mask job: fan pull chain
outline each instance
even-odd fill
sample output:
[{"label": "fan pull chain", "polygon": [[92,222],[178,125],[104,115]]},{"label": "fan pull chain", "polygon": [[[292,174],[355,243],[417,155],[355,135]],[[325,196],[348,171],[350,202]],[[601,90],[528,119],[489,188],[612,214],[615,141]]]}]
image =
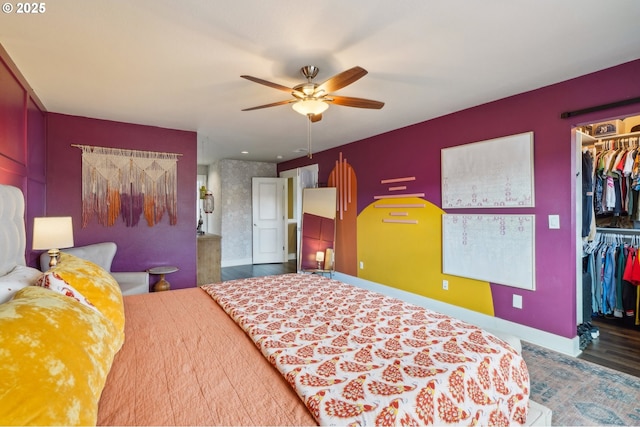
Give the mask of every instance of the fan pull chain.
[{"label": "fan pull chain", "polygon": [[308,127],[308,153],[307,155],[310,160],[312,158],[311,143],[311,114],[308,114],[308,119],[307,123]]}]

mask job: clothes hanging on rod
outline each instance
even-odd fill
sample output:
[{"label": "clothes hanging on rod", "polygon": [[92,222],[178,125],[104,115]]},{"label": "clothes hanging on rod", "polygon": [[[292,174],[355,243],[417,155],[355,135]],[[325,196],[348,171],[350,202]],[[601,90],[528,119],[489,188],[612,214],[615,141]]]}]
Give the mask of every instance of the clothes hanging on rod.
[{"label": "clothes hanging on rod", "polygon": [[604,225],[612,227],[633,228],[634,221],[640,221],[640,213],[638,198],[640,191],[640,160],[639,139],[636,135],[632,136],[606,138],[583,148],[582,158],[583,188],[583,220],[582,237],[587,237],[587,240],[594,240],[594,227]]},{"label": "clothes hanging on rod", "polygon": [[640,325],[640,294],[638,290],[640,283],[640,234],[628,234],[598,230],[595,240],[583,243],[583,293],[590,293],[583,300],[583,316],[614,318],[622,319],[625,323],[636,326]]}]

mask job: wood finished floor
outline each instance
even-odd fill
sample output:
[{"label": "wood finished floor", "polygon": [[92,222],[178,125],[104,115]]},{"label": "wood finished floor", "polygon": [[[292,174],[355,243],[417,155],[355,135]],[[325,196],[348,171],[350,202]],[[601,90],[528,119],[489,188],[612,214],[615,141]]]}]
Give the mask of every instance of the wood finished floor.
[{"label": "wood finished floor", "polygon": [[222,281],[226,281],[230,280],[271,275],[283,274],[288,273],[292,273],[297,271],[297,264],[295,260],[286,263],[266,264],[246,265],[226,267],[221,268],[221,275]]},{"label": "wood finished floor", "polygon": [[579,358],[585,360],[619,371],[638,377],[640,377],[640,327],[636,326],[625,326],[621,319],[595,319],[592,323],[600,329],[600,334],[599,338],[593,340],[583,351]]},{"label": "wood finished floor", "polygon": [[[578,358],[638,377],[640,377],[640,327],[635,326],[625,327],[619,319],[595,319],[592,323],[600,328],[600,337],[589,344]],[[295,260],[286,263],[236,266],[222,268],[221,272],[223,281],[245,278],[296,272],[297,268]]]}]

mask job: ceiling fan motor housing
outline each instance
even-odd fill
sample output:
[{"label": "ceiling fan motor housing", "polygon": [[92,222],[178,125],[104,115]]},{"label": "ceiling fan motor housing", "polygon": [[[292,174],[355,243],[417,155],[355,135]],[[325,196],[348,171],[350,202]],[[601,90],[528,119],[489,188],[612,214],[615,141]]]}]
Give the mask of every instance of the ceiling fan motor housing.
[{"label": "ceiling fan motor housing", "polygon": [[307,65],[307,66],[301,68],[301,72],[303,76],[307,78],[308,81],[316,77],[319,71],[319,68],[315,66],[311,65]]}]

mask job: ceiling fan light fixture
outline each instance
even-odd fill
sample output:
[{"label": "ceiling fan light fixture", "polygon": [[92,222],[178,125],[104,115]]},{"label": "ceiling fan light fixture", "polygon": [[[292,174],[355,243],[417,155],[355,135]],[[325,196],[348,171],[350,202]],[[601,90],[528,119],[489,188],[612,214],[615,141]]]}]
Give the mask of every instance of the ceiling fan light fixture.
[{"label": "ceiling fan light fixture", "polygon": [[307,96],[312,96],[314,93],[315,89],[315,85],[312,83],[308,83],[302,86],[302,92]]},{"label": "ceiling fan light fixture", "polygon": [[304,99],[306,100],[301,100],[292,104],[292,108],[297,112],[302,115],[306,116],[311,115],[321,114],[328,109],[329,105],[321,100],[311,99]]}]

